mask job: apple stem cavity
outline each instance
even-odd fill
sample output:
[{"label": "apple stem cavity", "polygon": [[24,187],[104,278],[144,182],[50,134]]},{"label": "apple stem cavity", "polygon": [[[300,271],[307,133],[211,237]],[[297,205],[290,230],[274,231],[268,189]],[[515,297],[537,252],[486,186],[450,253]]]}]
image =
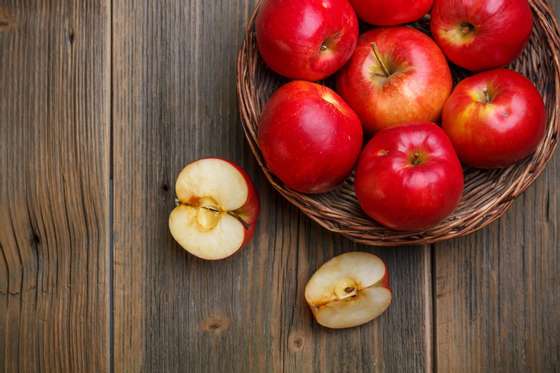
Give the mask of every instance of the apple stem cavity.
[{"label": "apple stem cavity", "polygon": [[464,35],[468,35],[472,33],[475,29],[474,25],[468,22],[465,22],[460,25],[460,27],[461,33]]},{"label": "apple stem cavity", "polygon": [[377,61],[381,67],[386,78],[389,78],[391,75],[390,71],[382,59],[376,43],[372,43],[371,46],[374,55]]},{"label": "apple stem cavity", "polygon": [[326,38],[323,42],[320,47],[320,52],[324,52],[335,47],[336,43],[340,38],[341,36],[341,32],[337,32],[332,35]]},{"label": "apple stem cavity", "polygon": [[413,166],[417,166],[422,164],[424,161],[424,155],[420,152],[414,152],[411,156],[410,161]]}]

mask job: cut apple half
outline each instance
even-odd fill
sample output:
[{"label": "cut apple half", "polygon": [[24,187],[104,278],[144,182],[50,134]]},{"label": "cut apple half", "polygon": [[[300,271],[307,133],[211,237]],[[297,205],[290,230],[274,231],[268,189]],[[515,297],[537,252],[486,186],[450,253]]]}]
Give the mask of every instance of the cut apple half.
[{"label": "cut apple half", "polygon": [[169,222],[169,228],[173,237],[185,250],[202,259],[213,260],[225,259],[235,253],[251,239],[259,211],[259,201],[251,180],[245,172],[238,166],[228,161],[215,158],[209,158],[196,161],[186,166],[179,174],[176,184],[177,206],[170,215]]},{"label": "cut apple half", "polygon": [[323,264],[313,275],[307,284],[305,290],[305,298],[317,322],[324,327],[336,329],[355,327],[366,323],[380,316],[391,305],[392,293],[389,287],[389,276],[385,265],[381,259],[372,254],[361,252],[350,252],[336,257]]}]

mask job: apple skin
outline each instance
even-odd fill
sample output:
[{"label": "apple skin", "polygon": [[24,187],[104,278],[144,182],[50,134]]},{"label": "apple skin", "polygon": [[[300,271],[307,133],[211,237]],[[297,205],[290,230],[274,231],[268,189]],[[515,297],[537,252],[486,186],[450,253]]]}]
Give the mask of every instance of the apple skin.
[{"label": "apple skin", "polygon": [[508,69],[498,69],[471,76],[459,83],[445,105],[442,118],[442,126],[450,138],[462,162],[470,166],[480,168],[497,168],[509,166],[533,153],[544,136],[546,120],[545,108],[542,97],[531,81],[520,74]]},{"label": "apple skin", "polygon": [[305,286],[304,295],[307,303],[317,323],[328,328],[335,329],[352,328],[372,321],[386,312],[392,301],[392,293],[388,281],[388,268],[380,258],[372,254],[363,252],[348,252],[333,258],[325,263],[314,273]]},{"label": "apple skin", "polygon": [[177,205],[169,215],[169,231],[177,243],[191,254],[205,260],[221,260],[233,255],[249,242],[253,236],[257,222],[260,208],[258,195],[250,178],[244,170],[233,162],[219,158],[203,158],[188,164],[180,171],[175,184],[175,191],[177,198]]},{"label": "apple skin", "polygon": [[248,193],[247,199],[243,206],[235,211],[236,215],[243,220],[245,228],[245,238],[242,247],[248,244],[253,238],[257,223],[260,210],[260,202],[258,194],[250,177],[243,168],[233,162],[220,158],[216,158],[227,162],[239,171],[247,183]]},{"label": "apple skin", "polygon": [[272,96],[266,104],[261,117],[258,137],[259,145],[270,171],[283,181],[285,185],[301,193],[323,193],[332,189],[342,182],[351,172],[360,152],[363,141],[363,131],[358,117],[336,92],[327,87],[318,84],[302,81],[293,81],[279,88]]},{"label": "apple skin", "polygon": [[442,129],[432,123],[414,123],[384,130],[375,135],[365,148],[358,163],[355,178],[355,190],[358,201],[366,214],[381,224],[397,231],[419,231],[433,226],[452,213],[461,199],[464,183],[463,171],[450,141]]},{"label": "apple skin", "polygon": [[431,30],[434,38],[449,59],[455,64],[472,71],[478,71],[505,66],[514,60],[521,52],[530,37],[532,26],[532,14],[527,0],[435,0],[432,11]]},{"label": "apple skin", "polygon": [[[444,104],[452,89],[452,76],[445,57],[437,45],[426,35],[409,27],[397,27],[395,28],[380,28],[366,33],[361,36],[357,47],[350,61],[340,73],[337,83],[337,90],[359,116],[366,131],[371,133],[404,123],[423,121],[434,121],[438,119]],[[381,59],[387,67],[391,75],[387,77],[371,46],[375,45]]]},{"label": "apple skin", "polygon": [[384,26],[390,26],[413,22],[421,18],[428,13],[434,0],[417,0],[413,1],[407,0],[350,0],[351,3],[359,17],[364,21],[370,24]]},{"label": "apple skin", "polygon": [[[224,162],[228,164],[238,171],[242,176],[246,183],[248,192],[246,200],[243,205],[233,212],[243,221],[244,231],[244,238],[243,243],[239,249],[247,245],[253,238],[257,223],[260,210],[260,202],[258,194],[250,177],[242,167],[231,161],[218,157],[208,157],[191,162],[193,163],[206,160],[216,160]],[[179,197],[183,194],[178,186],[176,193],[180,203],[186,205],[197,206],[201,198],[213,196],[193,196],[187,200],[183,200]],[[235,253],[234,251],[231,255]]]},{"label": "apple skin", "polygon": [[268,66],[277,73],[289,78],[314,81],[323,79],[332,74],[343,66],[351,56],[358,40],[358,21],[355,12],[347,0],[265,0],[260,9],[256,19],[256,36],[258,48],[263,59]]}]

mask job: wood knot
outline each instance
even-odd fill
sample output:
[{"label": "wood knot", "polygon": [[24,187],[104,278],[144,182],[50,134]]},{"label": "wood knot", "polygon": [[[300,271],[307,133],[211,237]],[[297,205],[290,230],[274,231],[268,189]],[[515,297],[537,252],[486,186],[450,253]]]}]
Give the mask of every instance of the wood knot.
[{"label": "wood knot", "polygon": [[294,333],[289,336],[288,341],[288,345],[289,351],[294,352],[299,352],[303,350],[304,348],[305,341],[303,336],[298,333]]},{"label": "wood knot", "polygon": [[168,192],[170,188],[168,184],[169,183],[163,183],[161,186],[161,190],[164,192]]},{"label": "wood knot", "polygon": [[31,239],[33,244],[35,245],[39,245],[41,242],[41,240],[37,233],[33,232],[32,231],[32,235]]},{"label": "wood knot", "polygon": [[230,320],[226,318],[220,317],[211,317],[201,322],[201,330],[206,333],[214,335],[220,335],[229,328],[230,324]]},{"label": "wood knot", "polygon": [[67,35],[67,38],[70,45],[73,45],[75,40],[75,34],[73,30],[70,30]]},{"label": "wood knot", "polygon": [[15,20],[13,16],[9,13],[7,9],[0,7],[0,32],[7,31],[11,29],[15,24]]}]

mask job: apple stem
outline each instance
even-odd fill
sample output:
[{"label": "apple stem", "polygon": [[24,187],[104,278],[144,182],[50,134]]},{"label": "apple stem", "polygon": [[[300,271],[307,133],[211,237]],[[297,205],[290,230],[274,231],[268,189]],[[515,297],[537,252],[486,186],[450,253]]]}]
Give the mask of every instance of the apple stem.
[{"label": "apple stem", "polygon": [[385,77],[390,77],[390,75],[391,75],[389,70],[383,61],[381,57],[378,49],[376,44],[372,42],[371,47],[372,48],[375,58],[376,58],[384,73]]},{"label": "apple stem", "polygon": [[484,89],[483,91],[484,95],[485,103],[490,103],[491,99],[490,95],[487,89]]}]

